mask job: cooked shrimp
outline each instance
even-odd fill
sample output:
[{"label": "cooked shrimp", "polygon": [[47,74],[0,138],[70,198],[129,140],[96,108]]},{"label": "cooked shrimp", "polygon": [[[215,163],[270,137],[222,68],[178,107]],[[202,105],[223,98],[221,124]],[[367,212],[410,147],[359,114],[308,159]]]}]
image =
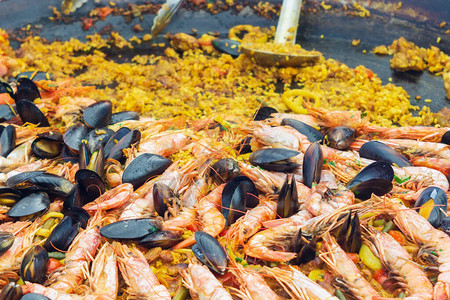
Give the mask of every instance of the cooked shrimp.
[{"label": "cooked shrimp", "polygon": [[275,125],[280,125],[283,119],[289,118],[290,119],[294,119],[302,122],[310,126],[314,127],[319,126],[319,120],[311,115],[301,114],[297,114],[291,113],[293,114],[285,113],[275,113],[270,115],[273,117],[265,120],[268,124]]},{"label": "cooked shrimp", "polygon": [[287,174],[282,173],[270,172],[239,161],[239,166],[241,170],[241,174],[246,176],[250,178],[254,182],[256,187],[261,191],[268,194],[272,194],[277,191],[279,191],[284,183]]},{"label": "cooked shrimp", "polygon": [[133,193],[133,185],[129,183],[124,183],[106,192],[95,200],[83,206],[83,207],[88,213],[93,214],[99,210],[109,210],[119,208],[123,205],[129,201]]},{"label": "cooked shrimp", "polygon": [[95,258],[92,264],[91,269],[91,276],[89,279],[90,285],[92,290],[95,295],[107,295],[113,299],[115,299],[117,295],[118,291],[118,278],[117,257],[112,245],[107,242],[101,248]]},{"label": "cooked shrimp", "polygon": [[95,255],[100,244],[101,238],[98,225],[100,221],[100,214],[96,214],[95,216],[90,218],[87,228],[78,234],[66,253],[65,260],[65,266],[51,274],[49,277],[50,286],[54,289],[67,293],[71,293],[85,280],[89,265]]},{"label": "cooked shrimp", "polygon": [[31,145],[32,141],[29,141],[25,143],[18,146],[13,150],[9,153],[7,157],[0,157],[0,171],[4,172],[8,172],[26,164],[29,162],[29,157],[31,153]]},{"label": "cooked shrimp", "polygon": [[4,231],[9,232],[14,234],[15,238],[12,246],[4,253],[0,257],[0,273],[11,271],[18,271],[20,267],[21,261],[23,256],[31,245],[32,243],[32,239],[36,230],[38,229],[38,222],[31,223],[28,221],[24,221],[22,222],[7,222],[0,225],[0,231]]},{"label": "cooked shrimp", "polygon": [[431,168],[439,171],[449,178],[450,168],[450,159],[441,158],[437,157],[419,156],[415,156],[410,159],[411,164],[415,165],[414,166]]},{"label": "cooked shrimp", "polygon": [[43,169],[49,165],[50,161],[45,159],[40,159],[21,166],[10,171],[6,174],[6,177],[9,178],[20,173],[24,172],[35,171]]},{"label": "cooked shrimp", "polygon": [[227,240],[234,242],[234,245],[242,245],[245,241],[256,233],[262,226],[263,222],[275,219],[276,215],[277,204],[275,201],[267,200],[260,200],[260,203],[254,208],[248,211],[245,215],[241,217],[234,223],[230,227],[226,234]]},{"label": "cooked shrimp", "polygon": [[[256,139],[258,143],[262,144],[262,146],[269,146],[277,148],[285,148],[295,150],[302,150],[303,153],[311,143],[307,138],[307,137],[299,133],[298,131],[291,127],[285,126],[281,126],[273,127],[261,124],[255,122],[251,129],[253,135]],[[252,149],[258,149],[262,147],[255,144],[255,139],[252,139]]]},{"label": "cooked shrimp", "polygon": [[326,290],[316,283],[310,279],[300,271],[290,265],[289,269],[272,268],[264,267],[264,271],[271,276],[276,279],[290,296],[294,299],[329,300],[338,300],[338,298],[332,295]]},{"label": "cooked shrimp", "polygon": [[197,214],[196,210],[192,208],[183,207],[179,213],[174,217],[168,220],[163,222],[163,230],[167,230],[182,231],[186,229],[189,226],[193,225],[195,222]]},{"label": "cooked shrimp", "polygon": [[345,190],[334,192],[328,189],[326,185],[319,183],[311,189],[311,192],[306,200],[305,205],[306,209],[314,215],[317,216],[324,214],[332,213],[335,210],[342,207],[353,204],[355,200],[355,196],[351,191]]},{"label": "cooked shrimp", "polygon": [[430,126],[409,126],[390,128],[369,124],[365,124],[361,129],[361,133],[372,134],[376,134],[377,138],[382,139],[408,139],[424,141],[433,142],[439,142],[444,134],[450,129],[449,127],[438,128]]},{"label": "cooked shrimp", "polygon": [[111,300],[116,299],[116,296],[112,297],[108,295],[88,295],[82,296],[75,294],[70,294],[54,289],[50,287],[45,287],[39,284],[27,282],[25,286],[22,286],[23,292],[24,294],[31,293],[35,293],[40,294],[47,297],[52,300]]},{"label": "cooked shrimp", "polygon": [[244,299],[261,300],[269,299],[274,300],[281,300],[281,297],[276,294],[269,286],[266,282],[261,274],[250,268],[245,268],[241,265],[231,260],[232,267],[231,271],[236,277],[240,284],[240,289],[238,295],[242,294]]},{"label": "cooked shrimp", "polygon": [[325,263],[329,269],[338,280],[337,283],[342,290],[358,299],[372,299],[380,296],[377,292],[367,281],[354,263],[340,247],[333,236],[327,234],[323,236],[324,241],[319,256]]},{"label": "cooked shrimp", "polygon": [[431,186],[435,186],[439,187],[445,191],[449,190],[449,182],[444,174],[434,169],[429,168],[425,167],[402,167],[404,168],[393,167],[395,176],[403,180],[408,179],[401,185],[406,185],[407,188],[412,189],[417,189],[410,186],[411,183],[416,184],[421,188]]},{"label": "cooked shrimp", "polygon": [[167,157],[178,151],[182,150],[189,143],[190,139],[183,131],[166,131],[164,132],[149,136],[142,140],[139,144],[138,149],[140,153],[150,153],[157,154],[162,156]]},{"label": "cooked shrimp", "polygon": [[329,127],[346,126],[357,129],[366,124],[368,124],[368,119],[363,119],[361,111],[332,111],[322,108],[308,107],[308,113],[314,117],[318,120],[318,124],[325,127]]},{"label": "cooked shrimp", "polygon": [[183,277],[183,283],[190,291],[191,295],[193,299],[200,299],[204,300],[211,299],[232,300],[232,298],[228,291],[224,288],[220,282],[211,272],[207,267],[200,264],[192,260],[191,259],[187,270],[183,270],[181,274]]},{"label": "cooked shrimp", "polygon": [[375,231],[368,233],[368,238],[374,251],[382,261],[385,266],[405,282],[405,285],[408,293],[406,299],[429,299],[431,300],[433,296],[433,286],[425,274],[412,260],[412,258],[408,252],[392,237],[386,233],[373,230]]},{"label": "cooked shrimp", "polygon": [[[222,193],[225,184],[223,184],[218,186],[206,196],[200,200],[196,206],[196,210],[199,217],[200,224],[202,225],[202,231],[207,233],[214,237],[220,234],[225,227],[226,221],[222,213],[217,207],[221,205]],[[174,246],[173,249],[179,249],[187,247],[195,243],[195,237],[191,236]]]},{"label": "cooked shrimp", "polygon": [[204,196],[208,187],[207,180],[203,177],[201,177],[196,180],[191,185],[186,191],[181,198],[181,201],[184,207],[191,208],[193,208],[198,201]]},{"label": "cooked shrimp", "polygon": [[128,287],[126,291],[129,293],[132,298],[139,299],[166,299],[170,300],[171,298],[170,294],[167,288],[159,282],[157,278],[144,256],[142,252],[135,248],[129,248],[128,245],[116,243],[116,250],[118,254],[118,262],[121,273]]},{"label": "cooked shrimp", "polygon": [[111,188],[113,188],[121,184],[122,184],[122,176],[123,172],[121,164],[117,161],[116,160],[108,159],[108,164],[105,171],[105,176],[108,183]]}]

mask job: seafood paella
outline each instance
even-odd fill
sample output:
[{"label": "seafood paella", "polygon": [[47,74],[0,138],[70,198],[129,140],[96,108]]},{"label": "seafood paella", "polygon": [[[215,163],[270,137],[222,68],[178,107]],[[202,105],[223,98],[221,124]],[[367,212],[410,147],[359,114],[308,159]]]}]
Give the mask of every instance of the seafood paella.
[{"label": "seafood paella", "polygon": [[[130,49],[134,43],[113,32],[108,40],[93,34],[88,41],[48,42],[37,36],[29,36],[16,51],[10,46],[8,33],[0,32],[0,182],[0,299],[387,299],[448,299],[450,295],[449,262],[450,240],[449,193],[450,152],[449,109],[437,113],[412,105],[404,89],[391,83],[383,84],[379,77],[363,65],[355,68],[322,56],[312,64],[297,68],[260,67],[243,55],[237,57],[218,50],[216,36],[206,35],[198,38],[184,34],[169,35],[170,45],[162,55],[135,55],[131,61],[114,61],[107,59],[107,48]],[[443,75],[445,88],[450,70],[450,58],[437,48],[423,49],[401,38],[388,47],[380,46],[373,51],[393,55],[392,68],[425,68]],[[236,40],[238,31],[248,32],[241,40],[267,42],[273,38],[273,29],[246,25],[233,28],[229,37]]]}]

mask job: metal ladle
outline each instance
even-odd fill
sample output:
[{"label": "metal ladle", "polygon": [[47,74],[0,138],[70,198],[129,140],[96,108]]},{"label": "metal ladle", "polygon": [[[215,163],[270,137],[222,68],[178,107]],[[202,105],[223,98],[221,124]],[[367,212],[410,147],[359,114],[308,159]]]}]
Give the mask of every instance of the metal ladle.
[{"label": "metal ladle", "polygon": [[[304,65],[307,63],[313,62],[319,58],[319,54],[288,54],[265,51],[254,49],[249,45],[245,45],[241,44],[240,49],[245,55],[253,60],[258,64],[266,66],[292,67],[296,67]],[[290,43],[294,45],[296,40],[296,36],[302,2],[302,0],[283,0],[280,15],[277,26],[274,43],[281,44]]]}]

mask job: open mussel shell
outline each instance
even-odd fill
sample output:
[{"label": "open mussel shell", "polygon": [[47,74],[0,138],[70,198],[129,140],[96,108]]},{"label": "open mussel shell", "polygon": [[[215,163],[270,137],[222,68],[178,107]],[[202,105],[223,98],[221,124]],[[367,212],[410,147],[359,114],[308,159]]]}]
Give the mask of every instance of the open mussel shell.
[{"label": "open mussel shell", "polygon": [[51,299],[41,294],[35,293],[29,293],[25,295],[20,299],[23,300],[51,300]]},{"label": "open mussel shell", "polygon": [[89,218],[89,214],[83,209],[79,207],[72,207],[69,211],[63,218],[56,226],[52,231],[50,235],[46,240],[44,244],[44,248],[49,252],[60,251],[66,251],[69,247],[79,232],[80,228],[85,229],[87,225]]},{"label": "open mussel shell", "polygon": [[219,51],[230,55],[234,58],[238,57],[241,54],[239,50],[240,42],[234,40],[223,38],[219,38],[211,41],[211,43],[215,49]]},{"label": "open mussel shell", "polygon": [[338,234],[337,241],[342,248],[345,252],[354,253],[358,253],[361,247],[362,243],[361,232],[361,228],[357,211],[352,218],[352,211],[350,211],[340,230]]},{"label": "open mussel shell", "polygon": [[107,190],[100,176],[96,172],[86,169],[81,169],[76,172],[75,176],[75,180],[78,184],[80,189],[81,195],[84,201],[83,205],[92,201],[96,199],[103,194]]},{"label": "open mussel shell", "polygon": [[27,281],[35,283],[43,284],[45,282],[49,258],[47,252],[42,246],[38,245],[29,249],[29,250],[24,256],[21,265],[20,270],[23,281]]},{"label": "open mussel shell", "polygon": [[28,171],[30,172],[25,172],[19,173],[8,178],[6,182],[6,186],[10,188],[12,187],[16,187],[18,185],[27,181],[31,178],[40,175],[45,174],[45,171]]},{"label": "open mussel shell", "polygon": [[78,123],[68,128],[63,137],[64,142],[73,152],[78,153],[79,150],[82,142],[87,136],[89,132],[89,131],[88,127],[81,123]]},{"label": "open mussel shell", "polygon": [[14,99],[14,94],[13,90],[10,85],[6,82],[0,81],[0,94],[7,93],[8,93],[10,97]]},{"label": "open mussel shell", "polygon": [[50,131],[45,133],[39,134],[37,138],[33,142],[31,146],[31,151],[32,149],[33,154],[40,158],[47,159],[51,159],[56,157],[60,155],[62,150],[63,144],[63,138],[62,134],[56,131]]},{"label": "open mussel shell", "polygon": [[103,147],[105,147],[107,143],[114,134],[115,133],[113,130],[106,128],[98,128],[100,129],[95,129],[90,131],[87,136],[86,138],[88,149],[91,153],[98,149],[103,145]]},{"label": "open mussel shell", "polygon": [[0,256],[5,253],[8,249],[10,249],[13,244],[15,239],[14,234],[13,234],[9,232],[0,231]]},{"label": "open mussel shell", "polygon": [[7,157],[10,152],[15,148],[16,144],[16,131],[14,126],[10,125],[7,125],[2,131],[0,137],[0,156]]},{"label": "open mussel shell", "polygon": [[62,148],[61,154],[61,158],[62,158],[64,162],[70,162],[74,164],[79,162],[78,161],[79,154],[72,151],[69,147],[64,144]]},{"label": "open mussel shell", "polygon": [[297,233],[296,233],[291,242],[291,248],[293,252],[297,253],[297,257],[290,261],[291,264],[299,265],[307,263],[313,260],[316,256],[316,251],[318,238],[315,236],[310,237],[308,239],[302,235],[301,228]]},{"label": "open mussel shell", "polygon": [[319,142],[313,142],[307,149],[304,156],[303,161],[302,172],[303,182],[307,187],[311,188],[314,183],[319,183],[321,178],[321,174],[323,165],[323,155],[321,147]]},{"label": "open mussel shell", "polygon": [[289,126],[295,129],[302,134],[306,136],[308,140],[312,143],[317,142],[322,142],[324,135],[319,131],[313,127],[301,121],[289,118],[286,118],[282,120],[281,125],[284,126]]},{"label": "open mussel shell", "polygon": [[22,196],[22,192],[21,194],[20,190],[8,188],[0,188],[0,205],[7,206],[12,206],[18,202]]},{"label": "open mussel shell", "polygon": [[237,145],[235,149],[238,151],[239,155],[245,154],[247,153],[251,153],[252,151],[250,143],[251,143],[252,137],[248,136],[241,140],[241,142]]},{"label": "open mussel shell", "polygon": [[299,167],[299,165],[289,160],[291,158],[297,156],[300,152],[293,150],[281,148],[269,148],[260,150],[254,152],[250,155],[249,160],[252,165],[257,166],[269,171],[280,172],[290,172]]},{"label": "open mussel shell", "polygon": [[46,117],[34,103],[28,100],[21,100],[16,102],[16,109],[21,118],[21,119],[23,123],[29,123],[34,124],[39,126],[37,127],[46,127],[50,126],[50,125]]},{"label": "open mussel shell", "polygon": [[114,124],[125,121],[132,120],[139,120],[140,116],[139,117],[139,113],[132,111],[123,111],[121,112],[115,113],[111,115],[110,123],[108,124]]},{"label": "open mussel shell", "polygon": [[49,80],[53,80],[55,79],[53,75],[47,72],[39,71],[27,71],[25,72],[20,73],[15,77],[18,79],[23,78],[27,78],[33,81]]},{"label": "open mussel shell", "polygon": [[67,212],[67,211],[73,207],[80,207],[84,206],[87,202],[82,194],[78,183],[75,183],[75,184],[72,189],[65,198],[64,201],[63,206],[63,210]]},{"label": "open mussel shell", "polygon": [[337,127],[331,128],[327,130],[326,135],[324,140],[326,145],[333,148],[341,150],[346,150],[354,140],[355,130],[349,127],[345,126],[339,126]]},{"label": "open mussel shell", "polygon": [[278,113],[278,111],[274,108],[268,106],[264,106],[260,108],[259,108],[254,117],[254,120],[257,121],[265,120],[266,119],[271,118],[271,114]]},{"label": "open mussel shell", "polygon": [[23,77],[17,80],[17,89],[14,95],[14,98],[16,102],[20,101],[21,100],[27,100],[32,102],[36,99],[41,98],[38,87],[36,85],[33,81],[27,78]]},{"label": "open mussel shell", "polygon": [[169,206],[173,206],[175,199],[175,194],[171,188],[165,184],[156,182],[153,186],[153,199],[154,203],[155,211],[160,216],[164,216]]},{"label": "open mussel shell", "polygon": [[377,141],[370,141],[363,144],[360,149],[359,153],[361,157],[378,161],[384,161],[389,163],[393,165],[397,165],[399,167],[407,167],[412,166],[408,159],[398,152],[397,151],[382,143]]},{"label": "open mussel shell", "polygon": [[245,176],[237,176],[232,180],[228,183],[225,186],[222,193],[222,214],[224,215],[227,225],[230,225],[236,221],[240,217],[245,214],[246,210],[257,206],[259,202],[257,189],[251,179]]},{"label": "open mussel shell", "polygon": [[44,173],[42,174],[38,174],[29,178],[27,181],[33,185],[52,194],[59,195],[57,196],[65,197],[70,192],[74,185],[68,180],[60,176],[54,174],[48,173]]},{"label": "open mussel shell", "polygon": [[427,219],[433,227],[438,228],[441,226],[442,219],[446,216],[447,208],[447,197],[445,192],[441,188],[437,187],[428,187],[421,192],[416,201],[414,206],[419,208],[418,213]]},{"label": "open mussel shell", "polygon": [[[132,130],[124,136],[115,144],[111,150],[110,149],[109,155],[106,156],[106,148],[105,151],[105,157],[107,157],[107,159],[113,159],[119,161],[123,161],[124,157],[123,150],[139,143],[141,138],[141,134],[139,130]],[[110,138],[114,138],[114,136]]]},{"label": "open mussel shell", "polygon": [[386,162],[374,162],[363,169],[347,184],[347,188],[351,190],[355,195],[355,197],[361,200],[366,200],[371,197],[372,193],[378,196],[381,196],[391,191],[393,186],[392,181],[394,176],[394,172],[390,164]]},{"label": "open mussel shell", "polygon": [[125,169],[122,175],[122,183],[131,183],[135,190],[145,183],[149,179],[156,176],[161,175],[172,163],[172,161],[162,156],[154,154],[148,153],[143,153],[135,158]]},{"label": "open mussel shell", "polygon": [[122,127],[116,131],[109,139],[106,143],[104,147],[105,158],[106,157],[108,157],[115,145],[126,135],[132,131],[128,128],[126,127]]},{"label": "open mussel shell", "polygon": [[112,103],[109,101],[99,101],[87,107],[86,107],[83,113],[83,120],[86,125],[91,128],[100,128],[109,125],[111,119],[112,111]]},{"label": "open mussel shell", "polygon": [[225,251],[218,241],[208,233],[201,231],[197,231],[195,235],[196,244],[192,245],[192,250],[196,257],[204,264],[210,269],[216,273],[222,275],[225,273],[228,262],[227,256]]},{"label": "open mussel shell", "polygon": [[446,132],[442,137],[440,142],[445,144],[450,145],[450,130]]},{"label": "open mussel shell", "polygon": [[286,179],[280,191],[279,196],[277,202],[277,216],[280,218],[287,218],[298,212],[299,207],[298,194],[295,180],[293,176],[292,177],[286,176]]},{"label": "open mussel shell", "polygon": [[208,175],[218,184],[221,184],[225,182],[228,182],[240,174],[240,169],[237,161],[233,159],[229,158],[224,158],[226,159],[221,159],[216,162],[212,165]]},{"label": "open mussel shell", "polygon": [[16,116],[15,112],[15,105],[11,106],[7,104],[3,104],[1,105],[0,106],[0,122],[4,122],[10,120],[14,117]]},{"label": "open mussel shell", "polygon": [[183,238],[179,232],[167,230],[161,230],[163,231],[158,231],[149,235],[148,235],[139,241],[139,244],[143,246],[148,248],[161,247],[162,249],[166,249],[170,248],[183,240]]},{"label": "open mussel shell", "polygon": [[23,295],[22,289],[20,285],[14,282],[10,282],[5,286],[3,287],[1,292],[0,295],[0,300],[18,300],[23,299],[22,295]]},{"label": "open mussel shell", "polygon": [[23,198],[18,202],[8,211],[7,216],[17,218],[31,215],[42,212],[48,209],[50,204],[50,200],[47,194],[48,193],[41,192],[37,193],[33,193]]},{"label": "open mussel shell", "polygon": [[440,229],[449,235],[450,235],[450,217],[443,217],[441,221],[441,225]]},{"label": "open mussel shell", "polygon": [[118,221],[105,226],[100,229],[100,233],[103,237],[112,239],[121,240],[135,240],[140,239],[148,235],[161,230],[162,225],[160,220],[155,219],[144,218],[140,219],[134,219]]}]

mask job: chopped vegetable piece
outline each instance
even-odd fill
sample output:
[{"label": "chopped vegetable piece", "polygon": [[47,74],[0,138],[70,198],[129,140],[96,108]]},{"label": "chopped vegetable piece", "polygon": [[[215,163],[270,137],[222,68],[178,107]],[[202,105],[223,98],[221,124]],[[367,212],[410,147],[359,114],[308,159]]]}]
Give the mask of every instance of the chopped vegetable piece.
[{"label": "chopped vegetable piece", "polygon": [[378,270],[382,269],[382,264],[380,260],[374,255],[370,249],[366,244],[362,244],[362,245],[359,252],[359,257],[362,263],[374,271],[378,271]]}]

